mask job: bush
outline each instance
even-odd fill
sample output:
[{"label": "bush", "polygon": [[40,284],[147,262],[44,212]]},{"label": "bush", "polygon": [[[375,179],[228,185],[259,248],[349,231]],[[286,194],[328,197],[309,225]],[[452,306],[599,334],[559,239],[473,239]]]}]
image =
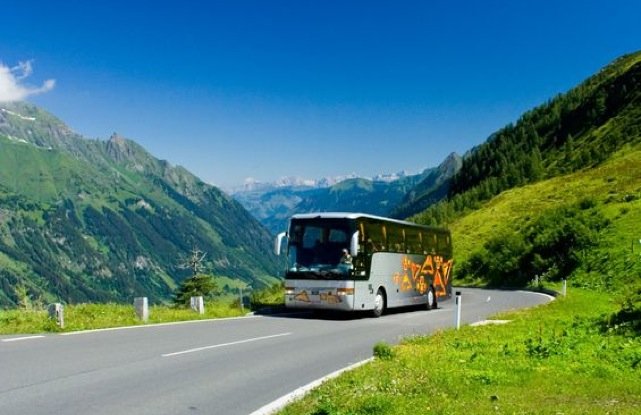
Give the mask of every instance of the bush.
[{"label": "bush", "polygon": [[514,230],[507,234],[498,235],[490,240],[480,249],[471,255],[469,259],[460,266],[460,275],[465,278],[484,278],[491,286],[525,286],[537,276],[545,276],[546,280],[557,281],[568,276],[581,264],[584,250],[597,244],[599,231],[610,224],[597,209],[593,209],[596,205],[594,201],[586,199],[573,206],[568,206],[546,212],[527,228],[520,230]]},{"label": "bush", "polygon": [[641,285],[637,285],[636,287],[629,291],[623,299],[620,310],[610,316],[607,322],[607,327],[616,331],[625,332],[629,332],[634,335],[638,336],[641,332]]},{"label": "bush", "polygon": [[373,352],[374,356],[380,359],[385,360],[390,360],[394,358],[395,354],[391,346],[384,342],[379,342],[374,345]]},{"label": "bush", "polygon": [[264,289],[252,291],[250,298],[250,305],[253,310],[258,310],[267,307],[276,307],[284,305],[284,281],[279,283],[276,283],[269,287]]},{"label": "bush", "polygon": [[212,296],[216,290],[217,286],[212,275],[198,273],[191,277],[186,279],[177,290],[174,301],[175,304],[181,306],[189,306],[191,297],[197,296],[201,296],[208,298]]}]

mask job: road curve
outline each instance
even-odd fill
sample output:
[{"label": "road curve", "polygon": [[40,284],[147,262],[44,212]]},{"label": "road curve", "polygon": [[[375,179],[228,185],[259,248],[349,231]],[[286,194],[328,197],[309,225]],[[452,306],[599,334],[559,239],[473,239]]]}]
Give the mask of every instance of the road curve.
[{"label": "road curve", "polygon": [[[438,310],[393,312],[378,319],[355,317],[338,317],[316,318],[306,313],[277,316],[263,316],[81,333],[69,335],[21,336],[0,336],[0,414],[130,414],[205,414],[246,415],[292,391],[330,373],[371,356],[373,345],[379,341],[394,343],[404,336],[422,334],[454,325],[453,301],[440,303]],[[551,301],[549,296],[529,292],[463,289],[462,322],[469,323],[480,321],[499,311],[533,306]]]}]

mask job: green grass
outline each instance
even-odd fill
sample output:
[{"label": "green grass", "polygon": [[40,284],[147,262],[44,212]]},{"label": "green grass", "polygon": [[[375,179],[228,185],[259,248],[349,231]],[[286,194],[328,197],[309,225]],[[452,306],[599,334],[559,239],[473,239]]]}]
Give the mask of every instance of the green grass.
[{"label": "green grass", "polygon": [[[520,232],[535,221],[546,211],[576,203],[586,198],[594,201],[598,210],[611,221],[611,225],[600,235],[598,247],[586,257],[585,263],[575,276],[575,280],[583,285],[600,285],[602,289],[612,289],[606,286],[608,272],[616,281],[610,281],[619,288],[623,283],[622,279],[641,264],[638,260],[641,253],[641,231],[636,224],[641,223],[641,147],[637,147],[624,150],[598,168],[584,171],[509,190],[492,199],[481,208],[462,217],[450,226],[455,244],[455,262],[460,265],[464,262],[489,239],[496,235],[503,235],[510,232]],[[468,285],[484,285],[483,279],[475,281],[464,281]]]},{"label": "green grass", "polygon": [[442,331],[430,336],[407,339],[371,363],[324,384],[299,401],[280,411],[282,415],[314,414],[319,415],[432,413],[437,414],[487,414],[506,413],[529,414],[636,414],[641,412],[641,341],[639,337],[602,328],[602,321],[618,307],[608,298],[591,290],[572,289],[567,298],[560,298],[550,304],[532,309],[500,314],[495,318],[513,320],[509,324]]},{"label": "green grass", "polygon": [[[134,306],[113,304],[89,304],[67,305],[64,309],[65,328],[61,329],[48,316],[47,311],[37,310],[0,310],[0,334],[31,334],[47,332],[65,332],[107,328],[140,325],[146,324],[136,318]],[[244,314],[239,308],[234,306],[229,302],[205,303],[205,315],[200,315],[189,309],[176,308],[165,306],[150,306],[148,324],[205,319],[231,317],[237,317]]]}]

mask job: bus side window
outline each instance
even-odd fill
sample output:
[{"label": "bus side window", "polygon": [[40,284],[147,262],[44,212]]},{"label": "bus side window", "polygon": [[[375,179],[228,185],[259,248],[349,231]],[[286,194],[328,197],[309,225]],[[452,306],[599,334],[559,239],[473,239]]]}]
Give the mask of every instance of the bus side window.
[{"label": "bus side window", "polygon": [[438,241],[437,246],[439,254],[439,255],[450,256],[451,247],[450,236],[447,234],[438,234]]},{"label": "bus side window", "polygon": [[366,244],[366,249],[368,253],[373,253],[378,251],[378,250],[375,244],[372,240],[373,239],[368,238]]},{"label": "bus side window", "polygon": [[392,252],[405,253],[405,242],[403,236],[403,228],[396,226],[388,226],[387,231],[389,250]]},{"label": "bus side window", "polygon": [[367,243],[368,252],[374,253],[375,252],[385,251],[386,239],[381,225],[377,223],[373,222],[366,223]]},{"label": "bus side window", "polygon": [[437,238],[436,233],[430,233],[432,232],[428,233],[424,233],[423,236],[423,250],[424,254],[435,254],[436,252],[437,243]]},{"label": "bus side window", "polygon": [[421,243],[420,238],[420,234],[418,230],[409,228],[405,230],[406,252],[412,254],[418,254],[422,253]]}]

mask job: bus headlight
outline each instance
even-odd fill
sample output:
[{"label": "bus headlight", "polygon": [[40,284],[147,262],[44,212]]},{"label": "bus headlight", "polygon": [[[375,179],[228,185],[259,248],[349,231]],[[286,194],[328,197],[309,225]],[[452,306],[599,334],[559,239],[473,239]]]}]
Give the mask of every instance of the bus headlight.
[{"label": "bus headlight", "polygon": [[354,295],[354,288],[337,288],[337,296],[343,296],[350,295]]},{"label": "bus headlight", "polygon": [[293,295],[295,291],[294,288],[295,287],[285,287],[285,295]]}]

